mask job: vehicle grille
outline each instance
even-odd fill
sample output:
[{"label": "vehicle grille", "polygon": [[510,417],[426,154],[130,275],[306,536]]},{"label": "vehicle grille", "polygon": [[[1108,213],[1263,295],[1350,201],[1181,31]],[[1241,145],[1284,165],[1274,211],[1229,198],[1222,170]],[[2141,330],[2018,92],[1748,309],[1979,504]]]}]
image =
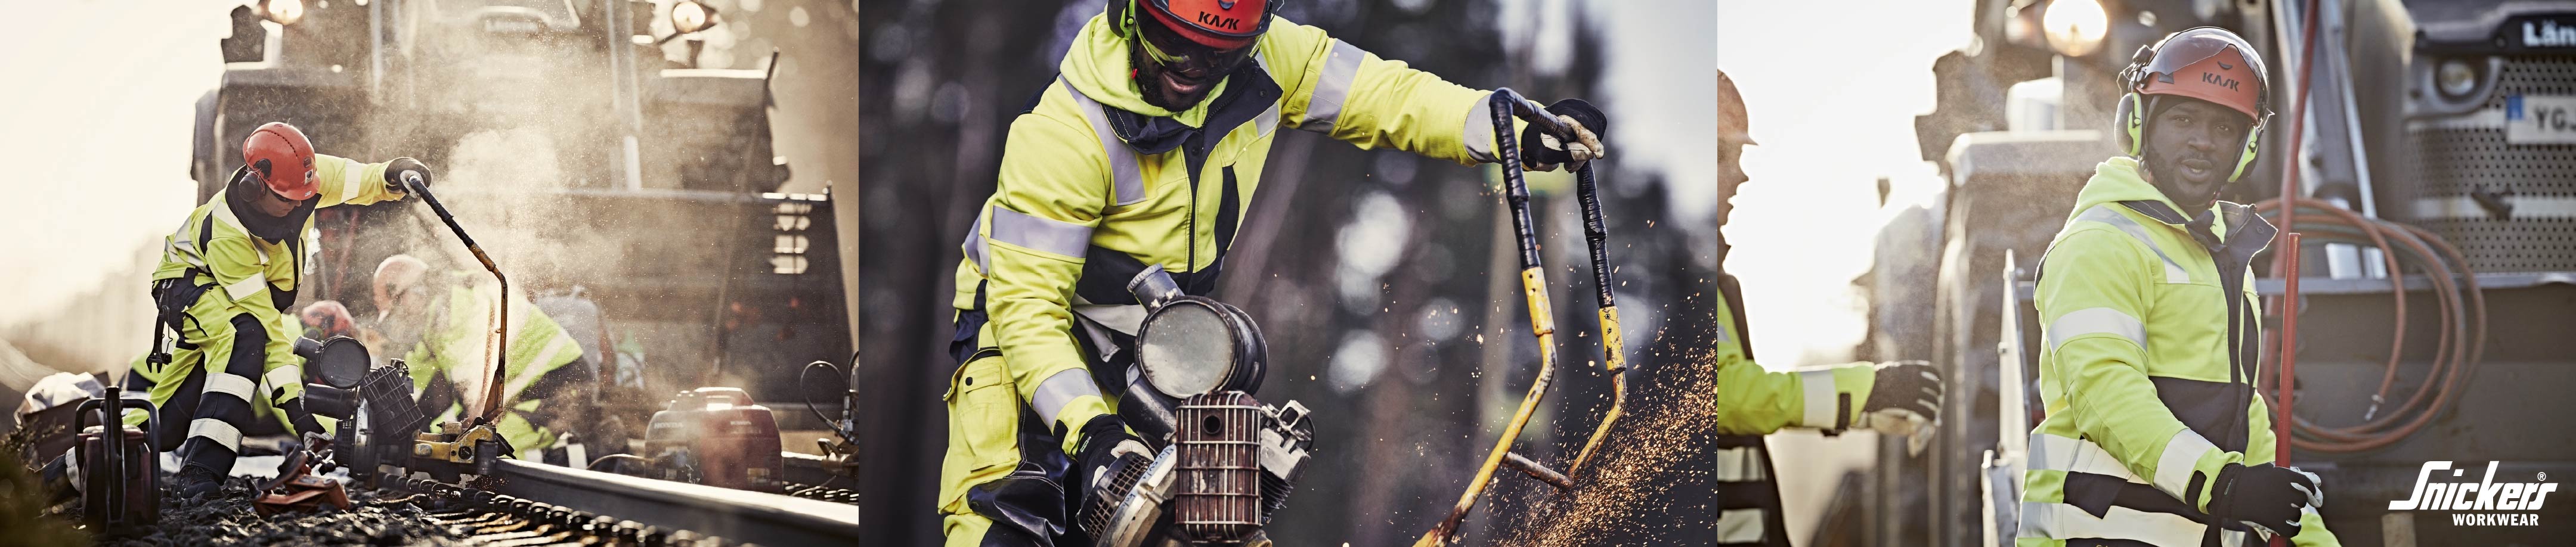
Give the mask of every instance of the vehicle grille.
[{"label": "vehicle grille", "polygon": [[[2515,197],[2576,198],[2576,144],[2508,145],[2503,127],[2440,127],[2429,124],[2409,128],[2406,146],[2412,153],[2404,169],[2417,184],[2411,191],[2401,188],[2389,194],[2407,205],[2420,198],[2444,198],[2470,195],[2478,191],[2509,192]],[[2554,218],[2519,215],[2501,220],[2490,216],[2412,220],[2456,245],[2476,272],[2576,271],[2576,218]],[[2532,56],[2507,56],[2486,109],[2501,111],[2509,95],[2576,95],[2576,59]],[[2413,215],[2411,206],[2382,209],[2400,215]]]}]

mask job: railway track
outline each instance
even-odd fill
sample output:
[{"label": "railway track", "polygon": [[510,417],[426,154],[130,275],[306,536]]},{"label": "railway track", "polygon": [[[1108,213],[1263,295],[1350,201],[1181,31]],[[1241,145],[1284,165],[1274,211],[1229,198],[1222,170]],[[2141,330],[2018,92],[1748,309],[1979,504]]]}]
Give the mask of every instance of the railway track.
[{"label": "railway track", "polygon": [[802,488],[804,497],[718,488],[507,460],[501,460],[491,477],[456,485],[420,478],[389,481],[386,487],[415,494],[412,502],[429,512],[430,521],[467,544],[515,547],[547,545],[619,545],[701,547],[861,544],[855,491],[813,486]]}]

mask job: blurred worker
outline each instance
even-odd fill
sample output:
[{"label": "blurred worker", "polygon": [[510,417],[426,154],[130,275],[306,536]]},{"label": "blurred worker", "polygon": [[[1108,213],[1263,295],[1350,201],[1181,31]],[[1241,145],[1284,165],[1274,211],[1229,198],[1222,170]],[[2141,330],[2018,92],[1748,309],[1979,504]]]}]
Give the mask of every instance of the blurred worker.
[{"label": "blurred worker", "polygon": [[[256,416],[271,416],[298,433],[323,431],[301,402],[303,377],[291,343],[303,331],[290,311],[320,249],[310,220],[314,209],[346,204],[363,205],[405,197],[400,175],[414,172],[425,182],[431,178],[427,165],[407,157],[373,165],[317,153],[305,135],[286,123],[268,123],[252,131],[242,146],[245,165],[204,204],[190,212],[177,231],[166,238],[163,256],[152,277],[159,324],[153,353],[133,363],[126,381],[129,391],[145,392],[159,409],[152,441],[159,450],[178,450],[182,461],[174,486],[184,498],[214,493],[232,469],[244,434]],[[140,413],[126,417],[128,426],[142,423]]]},{"label": "blurred worker", "polygon": [[[1776,373],[1753,361],[1736,278],[1721,272],[1716,339],[1711,346],[1716,367],[1717,429],[1715,479],[1721,492],[1740,492],[1720,496],[1717,544],[1789,546],[1775,473],[1762,436],[1789,427],[1813,428],[1833,433],[1860,427],[1891,435],[1912,435],[1919,448],[1938,418],[1946,388],[1941,370],[1921,361],[1845,365]],[[1741,151],[1752,142],[1744,103],[1730,77],[1719,71],[1718,222],[1722,228],[1732,208],[1727,202],[1750,178],[1741,170]],[[1720,233],[1720,264],[1726,248]]]},{"label": "blurred worker", "polygon": [[[964,242],[965,258],[956,270],[954,355],[961,363],[946,398],[951,426],[938,503],[950,545],[1046,545],[1062,536],[1084,538],[1074,525],[1091,504],[1066,515],[1067,495],[1086,500],[1107,495],[1104,477],[1151,459],[1112,409],[1111,399],[1124,386],[1132,336],[1144,313],[1125,285],[1149,265],[1169,271],[1187,295],[1206,295],[1215,288],[1226,254],[1257,188],[1277,130],[1297,127],[1368,148],[1391,147],[1465,164],[1498,161],[1488,92],[1462,87],[1327,36],[1322,30],[1275,17],[1276,2],[1217,0],[1114,0],[1075,35],[1056,79],[1010,127],[997,184]],[[1549,110],[1582,126],[1550,148],[1533,131],[1522,133],[1527,164],[1576,164],[1601,155],[1594,129],[1605,125],[1600,112],[1581,100],[1566,100]]]},{"label": "blurred worker", "polygon": [[[478,272],[433,271],[422,259],[398,253],[383,260],[373,275],[373,298],[380,315],[375,326],[382,335],[387,355],[400,354],[408,366],[424,413],[439,412],[430,424],[458,420],[483,396],[499,295],[498,283]],[[509,331],[500,407],[503,414],[495,427],[519,457],[560,465],[577,465],[561,444],[563,431],[581,414],[580,394],[591,382],[583,352],[572,335],[520,295],[511,294],[509,319],[515,326]]]},{"label": "blurred worker", "polygon": [[2036,300],[2044,340],[2039,377],[2046,417],[2031,434],[2019,538],[2086,544],[2201,545],[2208,534],[2231,546],[2245,544],[2247,530],[2291,536],[2296,545],[2335,545],[2315,513],[2323,499],[2316,475],[2273,465],[2275,444],[2264,403],[2252,389],[2260,328],[2250,262],[2277,231],[2249,207],[2215,200],[2221,188],[2251,169],[2268,110],[2265,66],[2251,45],[2229,31],[2204,26],[2179,32],[2139,52],[2120,78],[2127,90],[2115,109],[2115,131],[2125,154],[2101,162],[2042,262]]}]

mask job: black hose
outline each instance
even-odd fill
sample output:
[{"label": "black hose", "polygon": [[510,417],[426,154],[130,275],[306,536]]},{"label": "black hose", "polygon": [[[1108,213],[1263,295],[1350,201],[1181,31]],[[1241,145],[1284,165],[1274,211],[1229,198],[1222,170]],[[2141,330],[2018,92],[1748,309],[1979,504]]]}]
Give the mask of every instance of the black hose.
[{"label": "black hose", "polygon": [[[800,394],[811,412],[838,436],[856,445],[856,432],[847,431],[834,420],[821,412],[818,404],[811,400],[811,389],[803,389]],[[844,378],[842,385],[846,385],[848,376],[838,367],[826,361],[818,360],[810,363],[801,370],[799,376],[799,384],[810,385],[809,376],[817,368],[829,370],[837,377]],[[847,415],[855,409],[845,408],[843,413]]]}]

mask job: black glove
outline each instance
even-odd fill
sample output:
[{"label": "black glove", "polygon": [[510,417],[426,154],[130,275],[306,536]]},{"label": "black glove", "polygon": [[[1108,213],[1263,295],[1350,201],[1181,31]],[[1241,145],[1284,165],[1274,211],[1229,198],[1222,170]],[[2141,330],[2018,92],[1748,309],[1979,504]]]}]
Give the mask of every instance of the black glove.
[{"label": "black glove", "polygon": [[2211,484],[2207,512],[2228,528],[2242,530],[2253,528],[2278,536],[2295,537],[2300,531],[2303,510],[2321,505],[2322,497],[2315,475],[2266,463],[2254,466],[2230,463],[2225,465]]},{"label": "black glove", "polygon": [[[1529,124],[1519,139],[1524,167],[1534,170],[1551,170],[1555,165],[1572,163],[1576,160],[1566,148],[1565,143],[1582,141],[1585,135],[1551,135],[1538,124]],[[1607,116],[1583,99],[1563,99],[1546,107],[1550,115],[1569,117],[1582,126],[1581,131],[1592,137],[1591,155],[1583,159],[1599,157],[1603,151],[1598,149],[1598,135],[1607,134]]]},{"label": "black glove", "polygon": [[299,397],[285,402],[280,410],[286,413],[291,424],[298,434],[328,434],[311,412],[306,408],[304,399]]},{"label": "black glove", "polygon": [[1132,484],[1118,484],[1121,475],[1139,475],[1152,464],[1153,454],[1115,415],[1101,415],[1091,419],[1081,431],[1074,457],[1071,482],[1075,511],[1075,522],[1083,527],[1085,534],[1095,537],[1102,535],[1107,521],[1125,498]]},{"label": "black glove", "polygon": [[417,173],[423,186],[428,186],[433,179],[429,167],[419,160],[408,157],[401,157],[390,161],[384,171],[384,180],[390,193],[407,194],[410,190],[402,184],[402,174],[407,172],[412,173]]},{"label": "black glove", "polygon": [[1923,422],[1937,421],[1943,403],[1945,383],[1939,369],[1924,361],[1913,360],[1881,364],[1876,367],[1871,391],[1863,406],[1863,414],[1870,427],[1883,429],[1892,425],[1879,422],[1919,418]]}]

